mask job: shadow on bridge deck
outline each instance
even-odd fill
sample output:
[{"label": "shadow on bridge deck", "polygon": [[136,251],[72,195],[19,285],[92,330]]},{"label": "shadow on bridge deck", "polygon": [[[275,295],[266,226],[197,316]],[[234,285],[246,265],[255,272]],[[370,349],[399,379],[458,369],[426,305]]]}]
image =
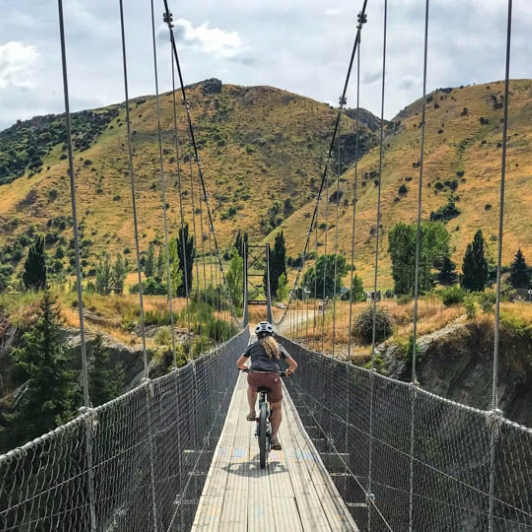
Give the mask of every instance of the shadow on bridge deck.
[{"label": "shadow on bridge deck", "polygon": [[271,451],[268,469],[261,470],[259,465],[258,444],[254,435],[254,423],[247,422],[246,377],[242,374],[238,380],[228,413],[226,422],[211,465],[192,529],[194,531],[314,531],[318,530],[351,531],[358,530],[319,457],[317,452],[304,430],[292,402],[285,389],[284,419],[279,436],[284,451]]}]

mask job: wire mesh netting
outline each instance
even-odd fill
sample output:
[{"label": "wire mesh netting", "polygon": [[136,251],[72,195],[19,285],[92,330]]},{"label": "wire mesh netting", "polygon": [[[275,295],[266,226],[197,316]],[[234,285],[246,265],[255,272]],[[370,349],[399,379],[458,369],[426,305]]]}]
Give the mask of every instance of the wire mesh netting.
[{"label": "wire mesh netting", "polygon": [[[532,430],[487,412],[461,405],[429,393],[413,386],[308,350],[284,338],[279,338],[300,365],[293,378],[285,381],[302,421],[359,527],[363,530],[408,530],[411,522],[413,531],[446,531],[450,530],[479,531],[488,530],[490,518],[490,473],[494,470],[495,489],[491,498],[493,530],[517,532],[532,530]],[[490,454],[492,438],[495,443],[495,458],[493,469]]]},{"label": "wire mesh netting", "polygon": [[0,530],[23,532],[53,530],[79,531],[92,529],[109,531],[190,530],[216,444],[221,431],[238,373],[235,369],[235,361],[248,344],[249,334],[247,329],[216,350],[167,375],[151,381],[100,407],[88,411],[71,422],[31,442],[0,457]]}]

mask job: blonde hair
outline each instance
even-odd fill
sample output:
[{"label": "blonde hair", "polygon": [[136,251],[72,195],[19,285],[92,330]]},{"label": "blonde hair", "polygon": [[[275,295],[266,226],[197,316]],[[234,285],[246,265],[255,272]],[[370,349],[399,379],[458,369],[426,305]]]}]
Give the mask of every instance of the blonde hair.
[{"label": "blonde hair", "polygon": [[269,358],[280,359],[281,351],[279,345],[273,336],[268,335],[263,337],[258,340],[260,345],[264,348]]}]

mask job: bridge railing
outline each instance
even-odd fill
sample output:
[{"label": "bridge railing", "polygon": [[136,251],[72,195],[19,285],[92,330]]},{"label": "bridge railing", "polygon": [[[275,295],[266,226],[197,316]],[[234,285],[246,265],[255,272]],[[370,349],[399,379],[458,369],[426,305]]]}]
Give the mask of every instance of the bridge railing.
[{"label": "bridge railing", "polygon": [[[495,531],[519,531],[532,530],[532,430],[493,413],[472,408],[450,401],[413,386],[308,350],[282,337],[281,341],[299,362],[298,372],[286,384],[307,430],[359,527],[373,530],[419,530],[454,530],[485,531],[491,529]],[[491,455],[493,437],[495,454]]]},{"label": "bridge railing", "polygon": [[105,405],[86,411],[71,422],[0,457],[0,531],[28,532],[38,530],[102,530],[109,531],[186,530],[191,527],[213,453],[223,425],[238,373],[235,369],[235,361],[248,344],[249,334],[247,329],[226,343],[174,372],[147,382]]}]

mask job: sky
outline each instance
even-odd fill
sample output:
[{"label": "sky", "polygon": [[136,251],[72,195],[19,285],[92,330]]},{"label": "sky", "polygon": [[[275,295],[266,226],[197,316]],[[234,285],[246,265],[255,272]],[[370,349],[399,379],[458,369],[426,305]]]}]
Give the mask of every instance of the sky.
[{"label": "sky", "polygon": [[[167,0],[174,17],[176,38],[185,84],[215,77],[227,83],[251,86],[269,85],[336,105],[344,85],[362,0]],[[43,114],[64,112],[57,0],[0,0],[0,130],[8,127],[17,120]],[[507,0],[431,0],[430,7],[427,86],[429,91],[437,88],[489,82],[504,79]],[[124,101],[124,84],[118,0],[64,0],[70,101],[72,111],[98,107]],[[425,0],[389,0],[384,109],[384,118],[391,119],[403,108],[422,95],[423,44]],[[129,97],[155,93],[150,0],[124,0]],[[380,117],[381,103],[383,44],[383,0],[368,0],[368,21],[363,30],[361,48],[360,105]],[[529,37],[532,26],[532,1],[514,0],[511,78],[532,78],[532,41]],[[163,0],[154,0],[156,19],[156,43],[160,91],[171,89],[170,44],[168,30],[162,20]],[[356,75],[354,71],[347,94],[347,106],[354,107],[356,103]]]}]

